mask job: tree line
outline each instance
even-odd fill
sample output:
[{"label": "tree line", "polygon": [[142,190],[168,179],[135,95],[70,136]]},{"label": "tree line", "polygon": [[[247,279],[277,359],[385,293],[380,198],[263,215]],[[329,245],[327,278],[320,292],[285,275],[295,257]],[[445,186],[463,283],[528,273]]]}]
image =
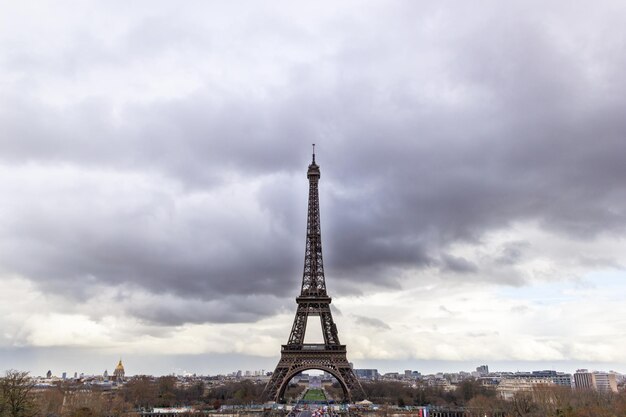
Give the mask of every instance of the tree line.
[{"label": "tree line", "polygon": [[131,379],[118,390],[110,390],[68,382],[60,382],[50,387],[38,388],[26,372],[10,370],[6,372],[5,376],[0,378],[0,417],[104,417],[121,416],[131,411],[150,410],[156,407],[169,407],[190,406],[200,410],[214,410],[224,405],[247,404],[259,401],[264,386],[247,380],[228,383],[211,385],[203,381],[194,381],[186,385],[179,384],[177,378],[173,376],[152,377],[148,376],[138,376]]},{"label": "tree line", "polygon": [[[258,402],[265,385],[246,380],[211,384],[211,381],[193,381],[188,384],[180,384],[174,376],[157,377],[141,376],[132,378],[118,390],[105,390],[74,384],[62,383],[43,389],[37,388],[27,372],[7,371],[4,377],[0,377],[0,417],[108,417],[123,416],[132,411],[149,410],[156,407],[192,406],[196,409],[211,410],[226,405],[244,405]],[[423,385],[408,386],[400,382],[375,381],[362,384],[369,401],[387,406],[435,406],[468,409],[472,415],[481,416],[497,414],[514,417],[626,417],[626,392],[604,393],[591,390],[573,390],[567,387],[549,386],[537,386],[532,391],[518,392],[511,399],[503,400],[493,387],[485,386],[472,378],[459,383],[454,391]],[[288,388],[286,397],[296,398],[302,391],[303,387],[295,385]],[[329,395],[341,398],[341,388],[337,385],[324,388]]]},{"label": "tree line", "polygon": [[458,384],[455,390],[450,390],[418,384],[414,386],[408,386],[399,382],[375,382],[362,384],[368,398],[375,403],[396,405],[401,407],[412,406],[435,406],[466,409],[476,416],[494,415],[496,412],[513,417],[626,417],[626,392],[600,392],[590,389],[573,389],[569,387],[549,385],[537,385],[530,391],[519,391],[509,399],[503,400],[494,387],[484,385],[474,379],[467,379]]}]

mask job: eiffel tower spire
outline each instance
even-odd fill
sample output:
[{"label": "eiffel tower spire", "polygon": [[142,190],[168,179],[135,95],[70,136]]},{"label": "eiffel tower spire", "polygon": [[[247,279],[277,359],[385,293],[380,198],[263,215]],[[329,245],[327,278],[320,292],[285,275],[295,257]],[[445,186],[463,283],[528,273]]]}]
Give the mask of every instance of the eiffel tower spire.
[{"label": "eiffel tower spire", "polygon": [[302,284],[301,296],[326,296],[326,290],[322,254],[320,217],[318,184],[320,177],[320,171],[319,167],[315,162],[315,144],[313,144],[312,162],[308,168],[307,177],[309,181],[309,189],[306,242],[304,268]]},{"label": "eiffel tower spire", "polygon": [[[333,375],[342,387],[345,400],[350,401],[354,393],[357,397],[363,397],[363,391],[347,359],[346,346],[340,344],[337,329],[330,310],[331,298],[327,295],[322,255],[318,183],[320,178],[320,170],[315,161],[314,144],[312,161],[308,168],[309,192],[305,257],[301,293],[296,299],[298,305],[291,332],[287,344],[282,346],[280,360],[263,393],[264,399],[282,401],[285,390],[291,378],[301,372],[310,369],[323,370]],[[304,343],[308,317],[319,316],[324,343]]]}]

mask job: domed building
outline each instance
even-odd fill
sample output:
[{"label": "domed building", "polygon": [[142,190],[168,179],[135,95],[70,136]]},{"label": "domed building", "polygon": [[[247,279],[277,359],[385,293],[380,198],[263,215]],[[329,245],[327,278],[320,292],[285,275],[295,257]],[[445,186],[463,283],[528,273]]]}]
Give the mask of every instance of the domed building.
[{"label": "domed building", "polygon": [[124,367],[122,363],[122,360],[120,359],[118,364],[115,369],[113,373],[116,382],[121,383],[124,381],[124,377],[125,373]]}]

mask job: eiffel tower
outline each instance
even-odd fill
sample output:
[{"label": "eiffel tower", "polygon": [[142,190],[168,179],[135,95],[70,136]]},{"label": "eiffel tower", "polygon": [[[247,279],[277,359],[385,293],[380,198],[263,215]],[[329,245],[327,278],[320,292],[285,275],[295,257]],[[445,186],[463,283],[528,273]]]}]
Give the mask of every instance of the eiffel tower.
[{"label": "eiffel tower", "polygon": [[[287,344],[282,345],[280,360],[263,393],[264,399],[284,403],[284,393],[290,380],[296,375],[306,370],[315,369],[324,371],[334,376],[341,386],[345,401],[351,401],[353,397],[364,398],[363,390],[348,361],[346,347],[340,343],[336,326],[333,320],[330,307],[331,299],[327,294],[322,257],[321,235],[318,184],[320,173],[319,167],[315,162],[315,150],[313,145],[312,163],[308,167],[309,192],[306,245],[301,294],[296,299],[298,307]],[[304,343],[308,316],[319,316],[320,318],[324,343]]]}]

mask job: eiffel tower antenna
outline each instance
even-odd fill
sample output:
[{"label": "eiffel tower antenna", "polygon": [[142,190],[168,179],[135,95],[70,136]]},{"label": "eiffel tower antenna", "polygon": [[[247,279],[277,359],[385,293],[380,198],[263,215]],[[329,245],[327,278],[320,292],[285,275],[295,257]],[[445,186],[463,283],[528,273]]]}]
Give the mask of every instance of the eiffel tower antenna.
[{"label": "eiffel tower antenna", "polygon": [[[348,361],[346,346],[340,344],[337,329],[333,319],[330,307],[332,298],[327,295],[322,253],[318,184],[320,177],[320,168],[315,162],[315,144],[313,144],[312,162],[308,167],[309,193],[304,268],[300,295],[296,298],[297,309],[292,328],[287,344],[281,347],[281,358],[263,393],[264,400],[284,401],[284,393],[290,380],[299,373],[313,368],[327,372],[335,377],[343,389],[344,401],[351,401],[353,397],[364,398],[364,393]],[[320,317],[324,343],[304,343],[307,321],[310,316]]]}]

